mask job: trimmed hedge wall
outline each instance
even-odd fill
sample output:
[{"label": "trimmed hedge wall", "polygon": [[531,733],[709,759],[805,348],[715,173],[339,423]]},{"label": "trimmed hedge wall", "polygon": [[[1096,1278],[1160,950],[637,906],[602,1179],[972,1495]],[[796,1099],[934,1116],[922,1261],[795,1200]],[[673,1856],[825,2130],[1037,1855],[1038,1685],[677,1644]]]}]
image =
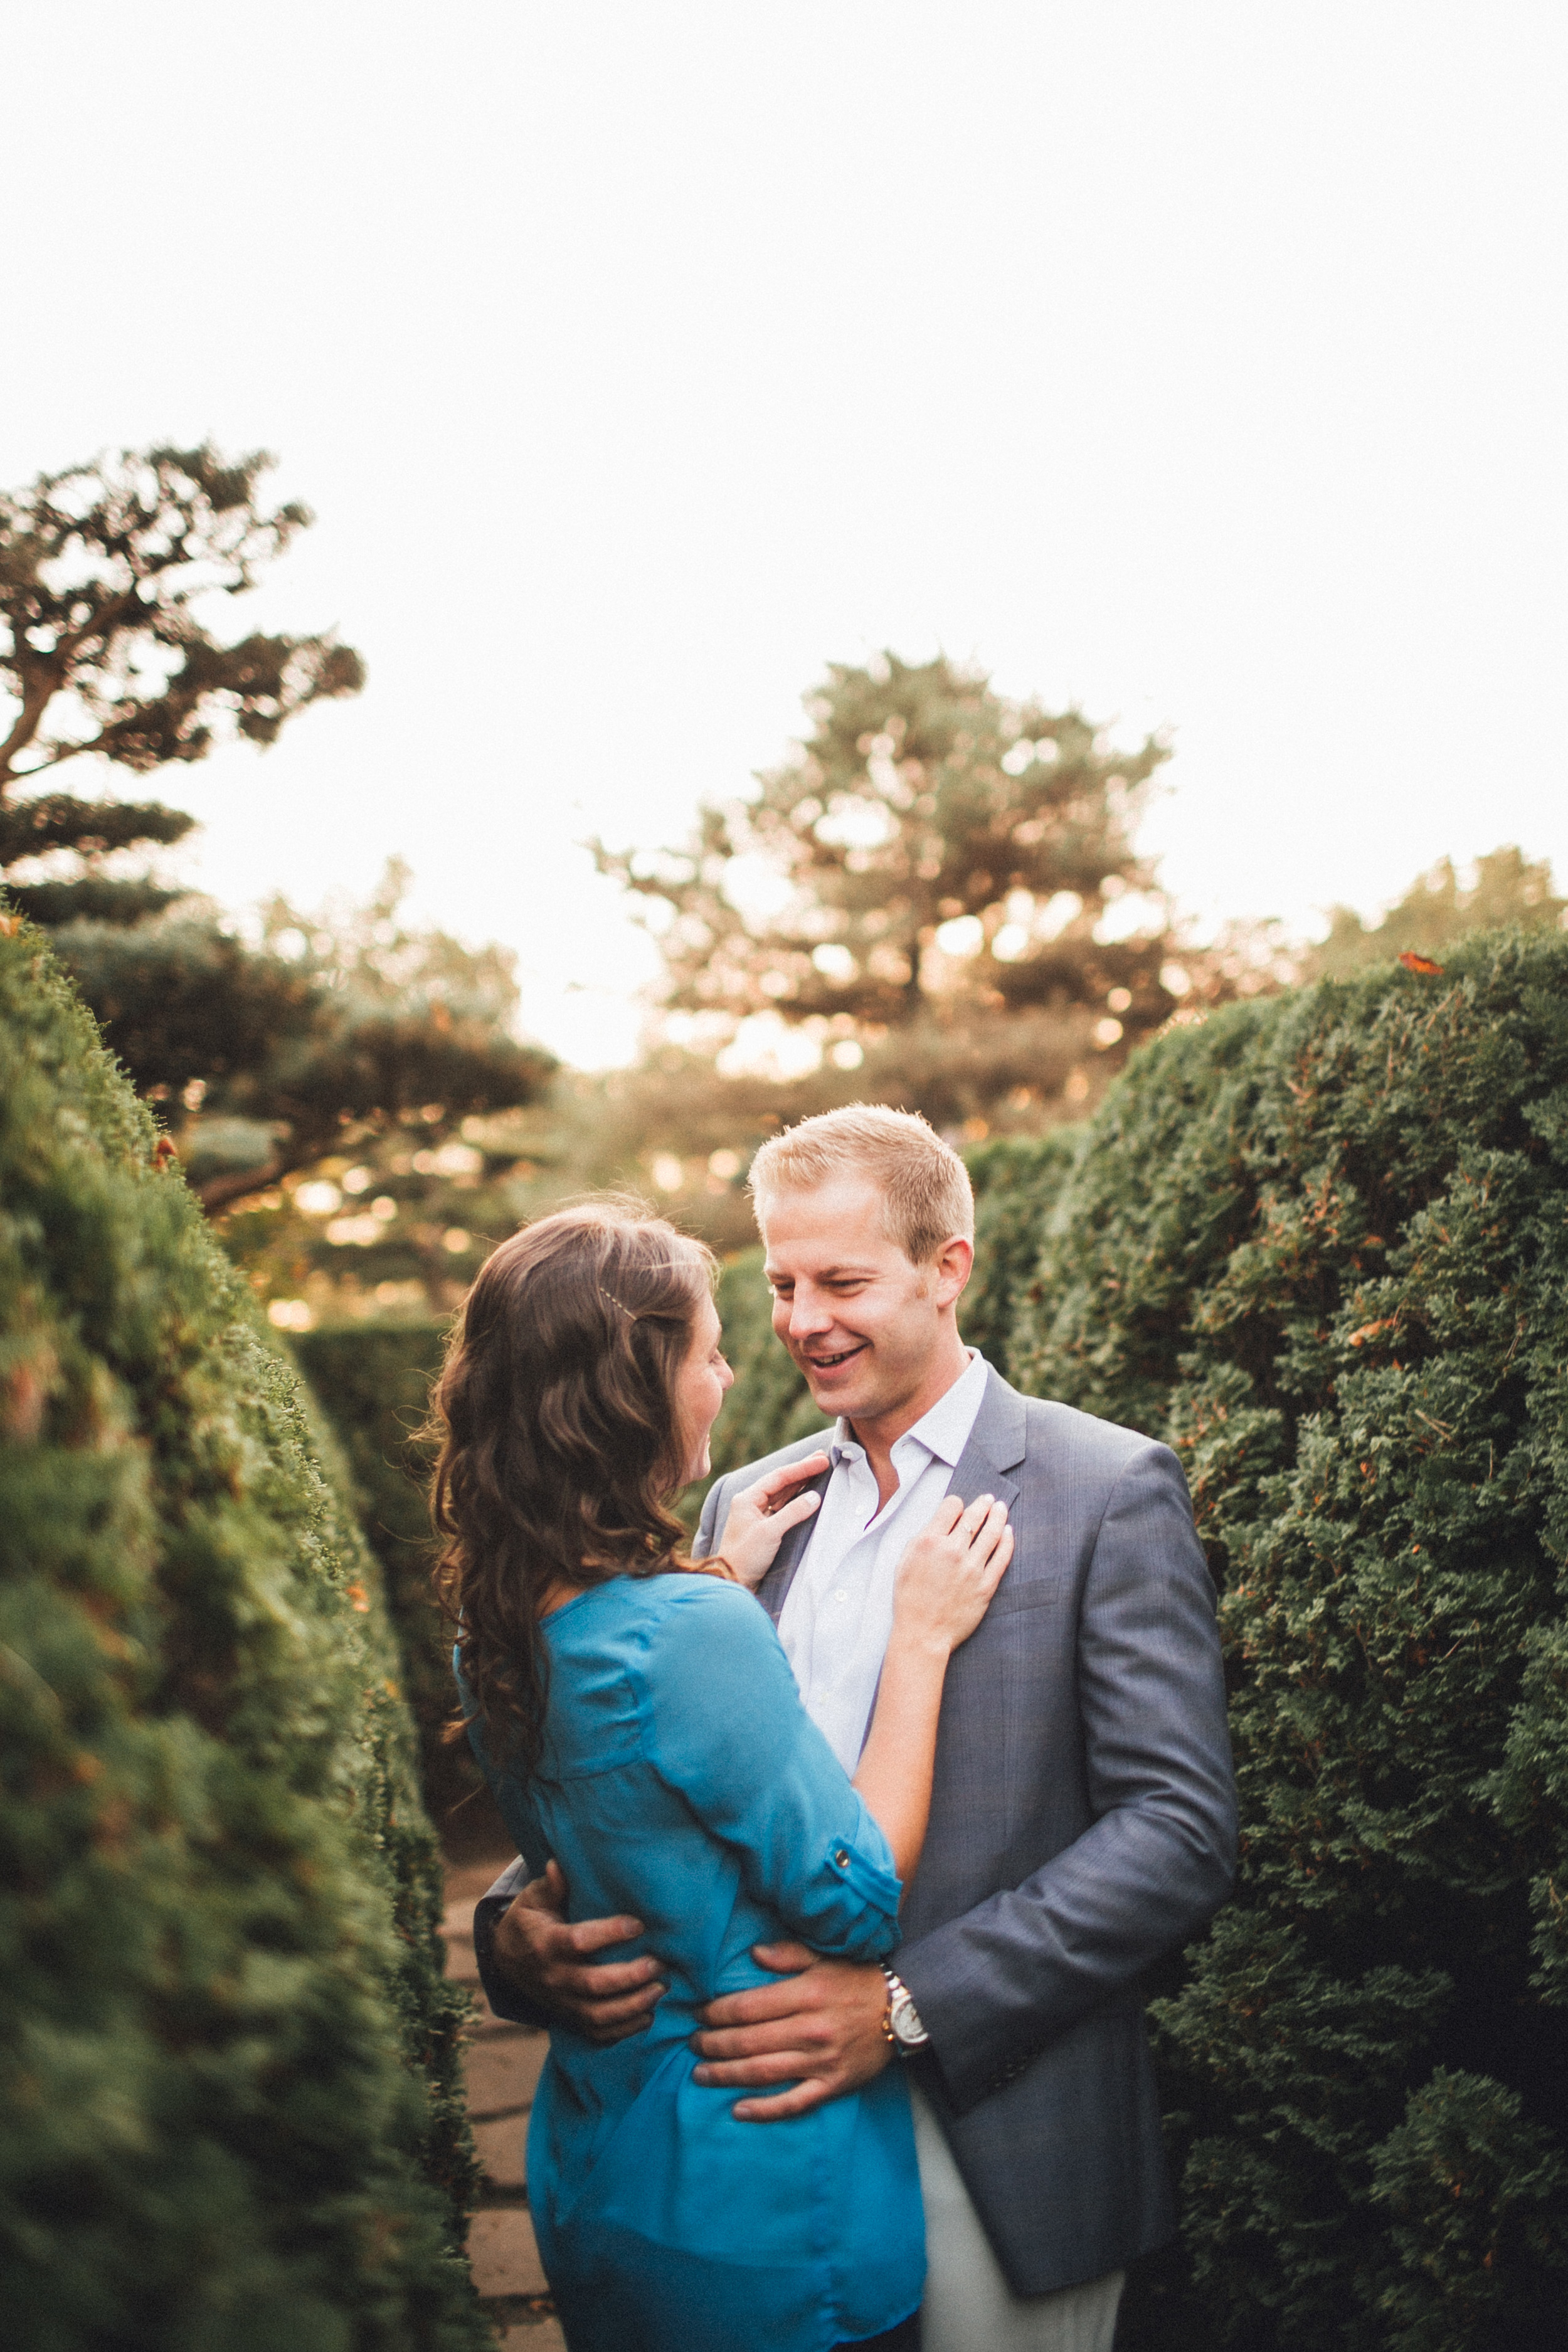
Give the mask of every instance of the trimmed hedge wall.
[{"label": "trimmed hedge wall", "polygon": [[310,1404],[178,1176],[160,1169],[152,1127],[35,931],[4,918],[0,930],[0,2301],[7,2339],[37,2352],[475,2352],[489,2340],[458,2247],[474,2170],[456,2082],[464,1998],[441,1980],[438,1858],[416,1794],[413,1744],[375,1568],[336,1488]]},{"label": "trimmed hedge wall", "polygon": [[484,1786],[467,1742],[447,1746],[439,1735],[454,1711],[453,1635],[433,1596],[431,1525],[425,1486],[429,1457],[418,1436],[427,1419],[430,1389],[440,1368],[448,1324],[441,1320],[425,1319],[397,1325],[357,1324],[323,1328],[294,1338],[294,1352],[343,1449],[362,1529],[381,1563],[389,1614],[400,1646],[404,1688],[418,1730],[425,1800],[438,1824]]},{"label": "trimmed hedge wall", "polygon": [[1392,971],[1226,1012],[1144,1049],[1106,1100],[1042,1229],[1038,1265],[1011,1334],[1015,1373],[1027,1387],[1171,1440],[1185,1464],[1221,1601],[1244,1821],[1239,1894],[1155,2010],[1172,2134],[1184,2166],[1186,2263],[1147,2284],[1124,2334],[1133,2344],[1462,2352],[1561,2345],[1568,2280],[1568,942],[1518,933],[1468,943],[1437,977]]},{"label": "trimmed hedge wall", "polygon": [[1045,1221],[1062,1192],[1084,1143],[1083,1128],[1060,1128],[1039,1139],[997,1139],[972,1149],[965,1156],[975,1196],[975,1266],[959,1307],[962,1334],[1008,1380],[1016,1379],[1013,1358],[1014,1330],[1019,1296],[1035,1272]]}]

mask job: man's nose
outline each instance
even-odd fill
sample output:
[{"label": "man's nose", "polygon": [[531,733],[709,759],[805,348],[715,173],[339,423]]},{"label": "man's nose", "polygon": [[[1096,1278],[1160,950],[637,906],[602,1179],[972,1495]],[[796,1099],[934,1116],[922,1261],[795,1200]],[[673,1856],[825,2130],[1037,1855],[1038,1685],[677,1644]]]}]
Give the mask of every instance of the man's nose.
[{"label": "man's nose", "polygon": [[792,1299],[789,1329],[791,1338],[804,1338],[818,1334],[829,1328],[834,1319],[831,1301],[820,1295],[797,1286]]}]

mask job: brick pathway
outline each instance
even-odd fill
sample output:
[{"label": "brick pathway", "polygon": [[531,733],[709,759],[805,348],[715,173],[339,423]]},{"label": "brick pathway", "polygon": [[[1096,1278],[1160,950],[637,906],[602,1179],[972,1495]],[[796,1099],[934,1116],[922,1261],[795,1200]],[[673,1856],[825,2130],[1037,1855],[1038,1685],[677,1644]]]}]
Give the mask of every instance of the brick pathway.
[{"label": "brick pathway", "polygon": [[476,2285],[497,2327],[498,2342],[510,2352],[564,2352],[564,2339],[553,2315],[527,2207],[524,2147],[527,2116],[548,2045],[544,2033],[495,2019],[479,1990],[472,1949],[471,1925],[474,1901],[496,1874],[497,1864],[480,1863],[450,1866],[447,1874],[447,1975],[470,1986],[480,2011],[467,2058],[469,2108],[486,2179],[470,2232],[469,2252]]}]

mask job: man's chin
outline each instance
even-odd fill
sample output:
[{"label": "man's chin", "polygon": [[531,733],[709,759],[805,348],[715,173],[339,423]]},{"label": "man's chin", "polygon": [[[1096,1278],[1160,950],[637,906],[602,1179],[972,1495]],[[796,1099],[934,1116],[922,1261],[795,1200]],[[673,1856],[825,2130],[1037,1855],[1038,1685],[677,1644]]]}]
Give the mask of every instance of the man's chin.
[{"label": "man's chin", "polygon": [[864,1354],[858,1354],[836,1370],[824,1372],[808,1362],[802,1367],[814,1402],[826,1412],[852,1419],[857,1410],[865,1411],[870,1402],[868,1368]]}]

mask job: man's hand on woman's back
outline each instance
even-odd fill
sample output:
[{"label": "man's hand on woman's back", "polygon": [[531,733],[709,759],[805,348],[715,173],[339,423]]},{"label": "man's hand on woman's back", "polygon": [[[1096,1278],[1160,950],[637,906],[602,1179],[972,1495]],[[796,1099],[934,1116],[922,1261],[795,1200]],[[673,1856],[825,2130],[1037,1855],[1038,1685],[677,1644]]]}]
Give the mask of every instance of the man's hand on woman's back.
[{"label": "man's hand on woman's back", "polygon": [[824,1958],[789,1941],[753,1948],[753,1958],[778,1973],[779,1982],[721,1997],[699,2012],[704,2028],[693,2040],[701,2059],[693,2079],[706,2085],[772,2092],[770,2096],[742,2098],[731,2110],[742,2121],[785,2120],[858,2088],[889,2064],[893,2046],[883,2026],[889,2002],[887,1979],[879,1966]]},{"label": "man's hand on woman's back", "polygon": [[646,2030],[653,2011],[667,1988],[659,1975],[658,1959],[649,1954],[627,1962],[594,1963],[594,1954],[632,1939],[643,1932],[643,1922],[627,1915],[572,1924],[566,1920],[567,1885],[558,1864],[552,1860],[542,1876],[528,1882],[495,1926],[491,1948],[494,1964],[532,2004],[597,2045],[605,2046]]}]

